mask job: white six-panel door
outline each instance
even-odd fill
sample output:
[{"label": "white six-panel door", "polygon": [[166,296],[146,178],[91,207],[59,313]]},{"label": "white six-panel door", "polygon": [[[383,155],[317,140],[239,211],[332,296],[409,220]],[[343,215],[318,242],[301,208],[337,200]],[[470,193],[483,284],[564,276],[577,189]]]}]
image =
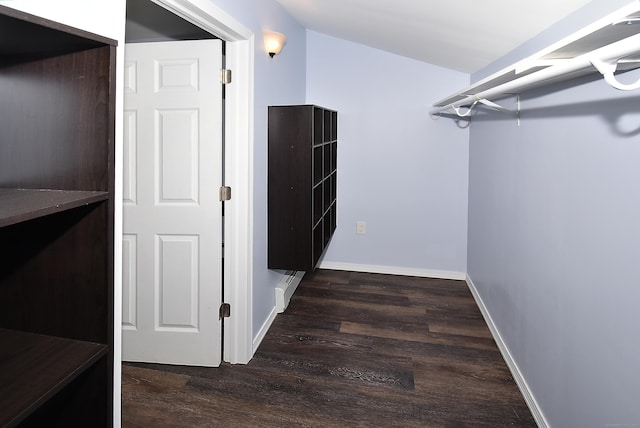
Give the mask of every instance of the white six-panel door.
[{"label": "white six-panel door", "polygon": [[221,302],[222,274],[222,216],[218,192],[222,182],[222,97],[219,76],[222,55],[220,39],[172,42],[127,44],[125,71],[123,230],[123,360],[206,366],[218,366],[221,360],[221,324],[218,313]]}]

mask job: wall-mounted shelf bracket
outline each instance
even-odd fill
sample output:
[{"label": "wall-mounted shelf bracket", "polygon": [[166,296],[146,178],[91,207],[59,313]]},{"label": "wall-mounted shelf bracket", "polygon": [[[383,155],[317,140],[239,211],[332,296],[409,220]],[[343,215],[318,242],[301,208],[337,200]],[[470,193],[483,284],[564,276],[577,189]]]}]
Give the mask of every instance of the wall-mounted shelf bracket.
[{"label": "wall-mounted shelf bracket", "polygon": [[520,126],[520,98],[519,93],[516,97],[516,110],[514,111],[504,107],[494,102],[485,99],[479,100],[482,104],[490,108],[501,112],[516,118],[516,122],[517,126]]}]

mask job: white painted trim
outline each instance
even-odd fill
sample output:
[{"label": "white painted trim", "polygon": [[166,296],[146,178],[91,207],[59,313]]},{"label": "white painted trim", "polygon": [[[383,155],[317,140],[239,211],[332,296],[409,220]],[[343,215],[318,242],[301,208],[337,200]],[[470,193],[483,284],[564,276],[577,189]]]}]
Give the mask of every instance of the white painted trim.
[{"label": "white painted trim", "polygon": [[254,157],[253,149],[254,131],[254,41],[253,37],[246,41],[227,44],[227,67],[233,70],[233,83],[227,86],[226,121],[227,140],[225,157],[226,171],[225,183],[233,188],[231,201],[225,204],[225,299],[232,307],[231,317],[225,320],[224,335],[224,360],[233,363],[247,363],[253,355],[252,341],[253,337],[253,197]]},{"label": "white painted trim", "polygon": [[421,277],[430,278],[444,279],[465,280],[466,274],[461,272],[411,268],[403,267],[368,265],[348,263],[328,262],[322,261],[319,267],[322,269],[327,269],[349,271],[374,273],[398,275]]},{"label": "white painted trim", "polygon": [[235,42],[249,39],[254,35],[251,31],[224,11],[207,0],[150,0],[186,20],[208,31],[212,34],[228,42]]},{"label": "white painted trim", "polygon": [[268,332],[271,326],[276,318],[277,314],[276,308],[274,307],[269,315],[259,330],[253,342],[252,347],[253,355],[256,352],[261,343]]},{"label": "white painted trim", "polygon": [[304,271],[289,271],[276,286],[275,291],[276,312],[280,313],[284,312],[288,305],[292,296],[300,283],[305,273]]},{"label": "white painted trim", "polygon": [[253,355],[252,337],[253,281],[253,161],[254,119],[254,35],[250,30],[208,0],[151,0],[155,3],[226,41],[226,54],[227,68],[233,69],[233,81],[226,89],[226,134],[225,183],[233,188],[233,198],[225,207],[225,300],[232,305],[231,317],[224,321],[224,360],[233,363],[247,363]]},{"label": "white painted trim", "polygon": [[467,284],[476,302],[506,363],[510,370],[512,375],[524,398],[539,428],[548,428],[549,425],[535,398],[510,351],[500,334],[500,333],[470,276],[467,273],[466,278]]}]

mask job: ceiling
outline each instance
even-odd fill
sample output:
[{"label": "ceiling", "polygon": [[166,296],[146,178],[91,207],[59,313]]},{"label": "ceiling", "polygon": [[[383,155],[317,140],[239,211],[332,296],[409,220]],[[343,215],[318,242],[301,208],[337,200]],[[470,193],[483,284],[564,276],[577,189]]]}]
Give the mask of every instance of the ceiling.
[{"label": "ceiling", "polygon": [[301,24],[308,29],[433,64],[468,73],[472,73],[479,70],[592,0],[546,0],[526,1],[504,0],[276,0]]}]

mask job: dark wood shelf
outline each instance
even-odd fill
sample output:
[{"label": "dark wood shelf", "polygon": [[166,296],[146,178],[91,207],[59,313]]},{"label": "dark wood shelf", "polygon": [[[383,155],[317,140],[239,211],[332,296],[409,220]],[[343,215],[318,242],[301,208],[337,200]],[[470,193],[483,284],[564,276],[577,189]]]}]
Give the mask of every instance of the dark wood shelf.
[{"label": "dark wood shelf", "polygon": [[113,425],[113,407],[114,265],[116,41],[0,5],[0,198],[0,241],[5,249],[0,270],[0,426],[64,428],[69,427],[109,428]]},{"label": "dark wood shelf", "polygon": [[106,200],[108,199],[108,193],[97,191],[73,191],[57,190],[35,189],[0,189],[0,227],[4,227],[67,210]]},{"label": "dark wood shelf", "polygon": [[72,340],[36,334],[0,329],[0,397],[3,409],[0,413],[0,426],[15,426],[39,407],[108,352],[107,345]]},{"label": "dark wood shelf", "polygon": [[268,269],[311,271],[316,268],[336,228],[337,158],[337,112],[314,105],[295,105],[291,106],[269,106],[269,122],[268,174]]}]

